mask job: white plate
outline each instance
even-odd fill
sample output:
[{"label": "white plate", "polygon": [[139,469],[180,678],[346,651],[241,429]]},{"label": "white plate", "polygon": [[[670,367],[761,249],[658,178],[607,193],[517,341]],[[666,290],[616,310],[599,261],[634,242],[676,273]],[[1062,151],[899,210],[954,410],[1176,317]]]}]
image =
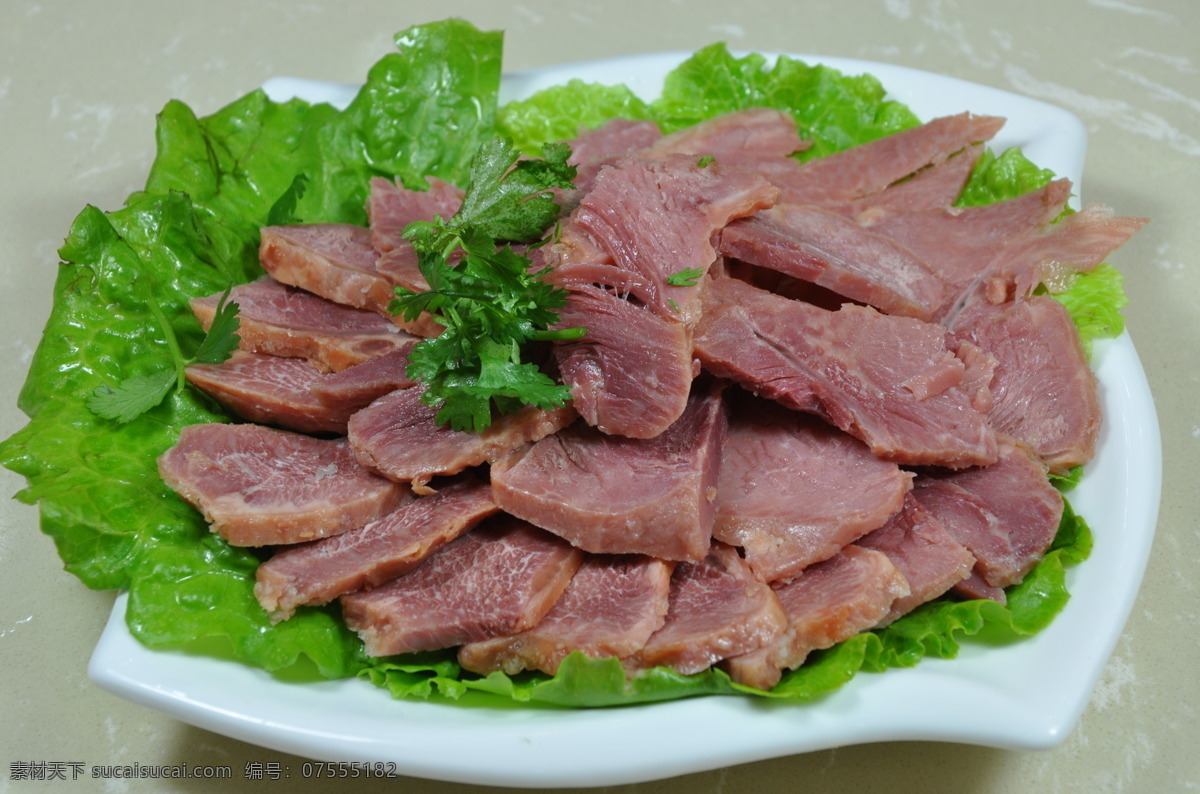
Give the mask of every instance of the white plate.
[{"label": "white plate", "polygon": [[[1061,742],[1077,721],[1129,615],[1141,581],[1156,524],[1161,482],[1161,453],[1157,417],[1143,370],[1129,335],[1096,345],[1095,358],[1105,418],[1097,455],[1070,501],[1092,526],[1096,544],[1090,559],[1067,572],[1072,598],[1052,625],[1032,639],[998,648],[965,644],[957,660],[928,659],[915,668],[859,675],[836,693],[808,705],[767,703],[751,698],[713,696],[666,703],[596,710],[465,707],[390,699],[386,692],[362,680],[299,684],[284,683],[257,669],[217,659],[145,648],[130,636],[124,621],[125,595],[120,596],[91,661],[88,672],[100,687],[208,730],[313,759],[390,762],[398,774],[451,781],[524,787],[595,786],[645,781],[768,758],[858,743],[895,740],[941,740],[1015,749],[1049,748]],[[1009,120],[995,142],[996,149],[1017,145],[1034,161],[1079,184],[1086,140],[1081,123],[1068,112],[1033,100],[951,78],[883,64],[798,55],[852,73],[870,72],[923,118],[964,111],[1001,115]],[[576,77],[604,83],[626,82],[645,98],[656,96],[664,74],[686,55],[677,53],[623,58],[515,73],[504,79],[505,100]],[[265,86],[273,98],[299,97],[345,104],[355,87],[278,78]]]}]

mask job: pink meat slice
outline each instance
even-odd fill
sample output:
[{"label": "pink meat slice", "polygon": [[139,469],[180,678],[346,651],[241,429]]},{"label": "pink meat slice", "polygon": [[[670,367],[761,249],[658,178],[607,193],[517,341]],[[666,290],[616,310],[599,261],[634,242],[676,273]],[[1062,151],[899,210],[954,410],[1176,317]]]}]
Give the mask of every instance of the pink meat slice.
[{"label": "pink meat slice", "polygon": [[[338,304],[265,276],[255,281],[234,287],[228,299],[238,304],[240,347],[249,351],[287,357],[302,357],[325,371],[337,371],[396,349],[407,349],[417,340],[379,314]],[[190,306],[206,331],[211,326],[221,294],[191,300]]]},{"label": "pink meat slice", "polygon": [[957,316],[951,331],[991,354],[997,362],[990,388],[993,402],[988,418],[995,429],[1028,445],[1054,473],[1063,473],[1092,459],[1101,423],[1101,412],[1096,378],[1088,364],[1073,321],[1063,305],[1049,296],[1035,296],[997,305],[981,302],[970,305]]},{"label": "pink meat slice", "polygon": [[326,405],[340,405],[353,406],[355,411],[365,407],[378,398],[393,391],[413,386],[417,383],[407,376],[408,357],[412,345],[373,358],[336,373],[329,374],[312,386],[312,393],[315,399]]},{"label": "pink meat slice", "polygon": [[878,216],[919,211],[948,210],[959,198],[984,151],[984,145],[972,145],[947,159],[925,167],[906,179],[865,197],[838,202],[830,200],[822,203],[825,207],[854,219],[865,226],[870,226]]},{"label": "pink meat slice", "polygon": [[1005,440],[1000,446],[1000,458],[993,465],[945,474],[921,474],[914,482],[914,498],[940,520],[949,533],[976,556],[975,570],[990,587],[1002,588],[1018,582],[1040,561],[1057,533],[1063,510],[1063,497],[1047,480],[1045,466],[1023,447]]},{"label": "pink meat slice", "polygon": [[261,564],[256,571],[255,597],[275,622],[290,617],[298,606],[324,604],[343,594],[381,585],[411,570],[439,548],[470,530],[481,520],[498,512],[486,484],[473,479],[465,479],[447,485],[431,495],[414,499],[375,521],[339,535],[285,548]]},{"label": "pink meat slice", "polygon": [[177,444],[158,458],[158,470],[163,480],[186,501],[198,509],[222,537],[234,546],[258,546],[295,543],[336,535],[364,525],[390,512],[412,497],[408,488],[364,470],[353,458],[345,439],[325,440],[251,424],[212,424],[191,425],[182,429]]},{"label": "pink meat slice", "polygon": [[346,624],[360,635],[370,657],[446,648],[519,632],[537,624],[558,600],[583,560],[583,553],[551,535],[515,519],[498,517],[449,543],[411,571],[380,587],[340,597]]},{"label": "pink meat slice", "polygon": [[567,142],[572,151],[567,162],[577,168],[573,191],[555,189],[556,198],[563,207],[574,208],[582,197],[594,187],[596,177],[604,166],[610,165],[624,157],[649,147],[662,137],[662,132],[655,122],[623,119],[612,119],[595,129],[581,131],[579,135]]},{"label": "pink meat slice", "polygon": [[1012,296],[1030,295],[1040,285],[1044,284],[1051,293],[1065,291],[1074,274],[1089,272],[1102,263],[1108,255],[1121,246],[1148,221],[1144,218],[1116,216],[1111,209],[1098,205],[1091,205],[1043,229],[1032,232],[1003,249],[987,267],[985,275],[966,295],[964,303],[985,299],[993,303],[1000,303]]},{"label": "pink meat slice", "polygon": [[795,119],[787,113],[769,108],[751,108],[721,115],[665,136],[641,152],[640,157],[649,160],[662,159],[671,154],[687,154],[697,156],[710,156],[723,165],[751,169],[765,165],[769,167],[784,162],[790,155],[811,148],[811,142],[801,139],[797,131]]},{"label": "pink meat slice", "polygon": [[455,474],[467,468],[503,457],[526,444],[536,441],[565,427],[577,417],[570,406],[549,410],[527,407],[515,414],[500,414],[483,433],[458,431],[436,422],[438,408],[421,402],[422,387],[416,386],[386,394],[352,416],[348,424],[348,438],[355,457],[364,467],[397,481],[410,482],[417,488],[423,487],[433,476]]},{"label": "pink meat slice", "polygon": [[945,285],[923,260],[891,239],[876,234],[841,214],[812,205],[782,204],[729,224],[720,235],[720,251],[724,255],[815,283],[853,300],[872,306],[886,313],[930,320],[945,301]]},{"label": "pink meat slice", "polygon": [[326,223],[273,226],[261,228],[260,261],[268,273],[280,282],[298,287],[340,304],[389,316],[388,305],[395,296],[390,283],[376,269],[378,254],[372,245],[370,229],[349,224]]},{"label": "pink meat slice", "polygon": [[986,402],[970,366],[982,366],[977,356],[964,361],[948,348],[945,328],[914,319],[885,315],[867,307],[847,305],[833,312],[775,295],[732,278],[714,279],[707,293],[704,314],[695,334],[694,349],[704,368],[721,377],[735,380],[751,391],[801,411],[818,414],[846,432],[866,442],[876,456],[905,465],[939,465],[956,468],[992,463],[996,457],[996,437],[986,420]]},{"label": "pink meat slice", "polygon": [[546,529],[589,552],[643,554],[669,560],[702,560],[709,550],[721,448],[727,424],[719,387],[697,389],[683,415],[667,431],[650,440],[605,435],[581,422],[543,439],[524,452],[493,463],[491,473],[494,497],[503,510]]},{"label": "pink meat slice", "polygon": [[670,585],[668,612],[663,626],[653,634],[642,649],[626,659],[627,674],[658,666],[669,667],[680,673],[691,674],[704,670],[722,659],[749,653],[773,641],[785,629],[787,617],[777,597],[770,587],[756,579],[734,548],[714,542],[710,552],[701,562],[677,564]]},{"label": "pink meat slice", "polygon": [[900,470],[896,464],[880,460],[861,442],[822,421],[764,400],[747,400],[734,408],[722,457],[712,536],[744,550],[745,559],[759,578],[768,581],[791,577],[807,566],[835,555],[841,548],[883,525],[902,506],[913,475]]},{"label": "pink meat slice", "polygon": [[578,286],[568,295],[565,307],[559,313],[561,328],[586,327],[586,334],[581,339],[555,346],[556,362],[563,382],[570,385],[573,405],[586,422],[601,431],[636,438],[652,438],[662,433],[683,414],[696,370],[692,356],[692,333],[684,324],[663,319],[643,307],[597,287]]},{"label": "pink meat slice", "polygon": [[796,168],[782,168],[767,175],[781,190],[780,203],[822,204],[828,202],[839,203],[872,195],[932,164],[938,163],[971,145],[990,140],[1004,123],[1004,119],[964,113],[935,119],[918,126],[808,162]]},{"label": "pink meat slice", "polygon": [[[554,267],[551,279],[564,288],[595,284],[615,289],[620,294],[634,297],[657,315],[669,321],[693,323],[699,306],[700,279],[718,257],[711,238],[733,218],[742,217],[773,204],[778,191],[760,176],[752,172],[712,164],[701,168],[695,156],[671,155],[662,161],[650,162],[631,157],[601,171],[594,186],[564,224],[558,241],[551,246],[548,263]],[[694,283],[671,285],[670,276],[686,271],[694,273]]]},{"label": "pink meat slice", "polygon": [[402,235],[409,224],[418,221],[429,221],[438,216],[448,219],[459,211],[464,193],[454,185],[436,177],[428,179],[428,190],[409,189],[392,180],[381,177],[373,177],[369,182],[369,192],[366,206],[372,246],[378,253],[383,254],[396,249],[412,248]]},{"label": "pink meat slice", "polygon": [[799,667],[812,651],[830,647],[877,625],[886,618],[895,600],[907,596],[909,588],[903,575],[883,552],[851,545],[834,557],[806,569],[790,582],[775,587],[775,593],[786,612],[788,625],[778,638],[755,651],[728,659],[724,664],[731,677],[739,683],[765,690],[778,684],[783,670]]},{"label": "pink meat slice", "polygon": [[325,403],[316,397],[314,390],[329,375],[321,372],[303,359],[274,356],[235,350],[229,359],[219,364],[192,364],[186,370],[187,380],[243,419],[306,433],[345,434],[349,418],[361,405]]},{"label": "pink meat slice", "polygon": [[950,535],[938,519],[910,495],[906,496],[903,507],[882,526],[858,540],[856,545],[885,553],[903,575],[909,586],[909,595],[897,598],[881,624],[890,623],[921,605],[942,595],[970,576],[975,560],[970,551]]},{"label": "pink meat slice", "polygon": [[565,657],[576,650],[591,658],[625,658],[641,649],[652,634],[662,626],[667,612],[669,587],[673,565],[664,561],[636,555],[587,555],[567,588],[553,607],[537,625],[518,634],[470,643],[460,647],[458,661],[466,669],[482,674],[500,670],[510,675],[526,670],[539,670],[554,676]]}]

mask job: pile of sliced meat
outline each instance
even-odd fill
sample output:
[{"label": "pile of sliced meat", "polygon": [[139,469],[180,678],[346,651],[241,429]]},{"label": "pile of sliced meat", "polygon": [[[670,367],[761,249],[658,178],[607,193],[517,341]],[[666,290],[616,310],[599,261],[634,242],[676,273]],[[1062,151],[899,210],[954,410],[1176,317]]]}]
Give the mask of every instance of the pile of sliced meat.
[{"label": "pile of sliced meat", "polygon": [[[273,553],[258,569],[255,595],[275,620],[335,599],[372,656],[451,648],[471,672],[555,670],[571,652],[619,659],[629,676],[661,664],[686,674],[719,665],[739,682],[768,689],[812,652],[884,624],[945,593],[998,600],[1040,560],[1057,531],[1064,503],[1047,479],[1092,457],[1100,421],[1096,382],[1064,307],[1043,293],[1096,266],[1143,223],[1094,206],[1062,216],[1071,186],[1061,180],[1021,197],[979,208],[952,206],[1000,118],[954,115],[804,165],[792,155],[806,148],[790,115],[758,109],[727,115],[666,137],[651,123],[615,121],[572,142],[578,189],[560,194],[564,213],[557,238],[542,250],[550,280],[568,293],[560,324],[588,331],[550,351],[574,401],[567,407],[501,416],[480,435],[441,427],[404,370],[411,346],[439,329],[428,316],[402,326],[386,309],[396,287],[426,289],[403,230],[408,223],[454,213],[463,194],[443,181],[417,192],[379,178],[370,183],[369,228],[326,224],[264,228],[260,254],[267,276],[232,290],[241,316],[241,349],[224,364],[191,366],[188,379],[248,422],[191,426],[159,461],[162,477],[231,544],[268,547]],[[216,296],[192,304],[203,325],[212,320]]]}]

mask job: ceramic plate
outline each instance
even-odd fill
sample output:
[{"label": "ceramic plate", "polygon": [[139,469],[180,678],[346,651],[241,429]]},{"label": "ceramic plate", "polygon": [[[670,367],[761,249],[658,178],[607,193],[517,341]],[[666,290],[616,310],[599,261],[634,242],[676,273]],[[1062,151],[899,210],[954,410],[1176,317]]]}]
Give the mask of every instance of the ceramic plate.
[{"label": "ceramic plate", "polygon": [[[270,748],[320,760],[380,762],[397,774],[450,781],[524,787],[594,786],[646,781],[768,758],[859,743],[898,740],[951,741],[1014,749],[1049,748],[1061,742],[1077,721],[1129,615],[1142,578],[1155,527],[1162,479],[1158,421],[1143,370],[1128,334],[1097,345],[1094,356],[1105,418],[1097,455],[1070,501],[1092,527],[1096,544],[1090,559],[1067,572],[1072,598],[1052,625],[1031,639],[999,648],[964,644],[958,659],[928,659],[915,668],[860,675],[834,694],[805,705],[764,702],[757,698],[716,697],[598,710],[464,706],[393,700],[382,690],[360,680],[298,684],[281,682],[261,670],[218,659],[147,649],[131,637],[124,622],[125,596],[120,596],[89,665],[90,676],[105,689],[205,729]],[[1070,113],[1031,99],[942,76],[884,64],[799,55],[853,74],[870,72],[923,119],[967,110],[1008,118],[993,147],[1020,146],[1031,160],[1073,180],[1078,193],[1086,139],[1081,123]],[[513,73],[504,78],[502,99],[516,98],[575,77],[603,83],[625,82],[647,100],[657,95],[664,75],[687,55],[673,53],[621,58]],[[356,87],[279,78],[264,86],[274,99],[300,98],[346,104]]]}]

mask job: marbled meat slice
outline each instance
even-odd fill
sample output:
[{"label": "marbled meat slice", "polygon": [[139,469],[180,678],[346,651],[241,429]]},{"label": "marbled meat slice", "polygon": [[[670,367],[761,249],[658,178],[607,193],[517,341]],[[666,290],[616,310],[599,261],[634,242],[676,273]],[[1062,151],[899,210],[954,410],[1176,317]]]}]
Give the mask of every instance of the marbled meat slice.
[{"label": "marbled meat slice", "polygon": [[651,438],[660,434],[683,414],[696,370],[693,359],[691,331],[685,325],[663,319],[642,307],[598,287],[580,286],[568,295],[565,306],[559,313],[561,328],[586,327],[586,335],[569,343],[554,345],[556,361],[563,382],[570,386],[573,405],[585,421],[603,432],[637,438]]},{"label": "marbled meat slice", "polygon": [[409,488],[367,471],[354,460],[344,439],[326,440],[252,424],[211,423],[184,427],[176,444],[157,459],[161,478],[186,501],[198,509],[223,538],[234,546],[259,546],[296,543],[338,534],[364,525],[390,512],[412,497]]},{"label": "marbled meat slice", "polygon": [[951,330],[991,354],[997,362],[990,388],[993,400],[988,418],[995,429],[1028,445],[1053,473],[1061,474],[1092,459],[1101,423],[1101,411],[1096,378],[1088,364],[1073,321],[1063,304],[1047,296],[1035,296],[997,305],[979,301],[958,313]]},{"label": "marbled meat slice", "polygon": [[910,589],[909,595],[897,598],[881,625],[891,622],[927,602],[942,595],[970,576],[975,560],[970,551],[950,535],[938,519],[910,494],[905,497],[903,508],[882,526],[857,541],[857,545],[885,553],[903,575]]},{"label": "marbled meat slice", "polygon": [[590,553],[645,554],[663,559],[699,561],[709,552],[721,447],[727,423],[719,386],[698,386],[683,416],[666,431],[653,439],[635,439],[605,435],[581,422],[545,438],[523,452],[494,462],[490,471],[494,497],[503,510],[551,531]]},{"label": "marbled meat slice", "polygon": [[371,234],[368,228],[349,224],[324,223],[271,226],[261,228],[260,262],[269,274],[280,282],[301,288],[339,304],[370,311],[389,318],[388,306],[395,297],[392,286],[376,269],[378,254],[371,242]]},{"label": "marbled meat slice", "polygon": [[846,305],[834,312],[774,295],[733,278],[714,279],[708,288],[703,317],[695,332],[694,349],[703,366],[714,374],[735,380],[751,391],[798,410],[815,413],[868,444],[877,456],[902,464],[939,465],[956,468],[992,463],[996,458],[996,437],[986,420],[986,396],[980,394],[980,382],[969,367],[983,365],[975,356],[964,361],[948,348],[945,328],[914,319],[884,315],[868,307]]},{"label": "marbled meat slice", "polygon": [[981,144],[970,146],[945,160],[923,168],[905,180],[892,184],[883,190],[864,197],[841,202],[829,200],[822,203],[825,208],[847,216],[866,226],[870,226],[881,214],[904,213],[918,211],[949,210],[961,196],[973,170],[986,148]]},{"label": "marbled meat slice", "polygon": [[[551,245],[546,262],[554,268],[549,280],[567,289],[594,284],[615,289],[621,296],[631,296],[666,321],[693,323],[698,313],[701,278],[717,258],[712,236],[730,221],[772,205],[779,191],[753,172],[712,164],[702,167],[693,155],[670,155],[665,160],[652,162],[630,157],[600,171],[594,186],[567,219],[556,242]],[[686,279],[669,279],[679,273],[689,274]]]},{"label": "marbled meat slice", "polygon": [[378,656],[446,648],[519,632],[537,624],[557,601],[584,558],[582,552],[550,534],[515,519],[499,516],[444,546],[411,571],[380,587],[340,597],[346,624],[363,638],[367,655]]},{"label": "marbled meat slice", "polygon": [[416,386],[387,393],[352,416],[348,424],[348,436],[355,458],[365,467],[397,481],[411,482],[419,489],[434,476],[454,474],[476,465],[493,461],[559,430],[572,422],[577,416],[570,406],[549,410],[528,406],[517,413],[498,415],[489,427],[481,433],[458,431],[436,422],[438,408],[421,402],[423,387]]},{"label": "marbled meat slice", "polygon": [[768,268],[817,284],[843,296],[874,307],[886,313],[926,319],[931,319],[946,301],[945,285],[922,259],[889,238],[878,235],[840,214],[814,205],[782,204],[731,223],[721,232],[719,249],[723,255]]},{"label": "marbled meat slice", "polygon": [[1063,510],[1063,497],[1047,480],[1045,466],[1023,447],[1005,440],[1000,446],[999,460],[992,465],[945,474],[920,474],[914,482],[913,497],[940,520],[947,531],[974,554],[976,561],[974,569],[990,587],[1002,588],[1018,582],[1040,561],[1057,533]]},{"label": "marbled meat slice", "polygon": [[786,611],[787,627],[778,638],[753,652],[728,659],[724,664],[733,679],[739,683],[766,690],[778,683],[784,670],[799,667],[812,651],[830,647],[877,625],[886,618],[894,601],[908,595],[909,587],[903,575],[883,552],[850,545],[833,558],[809,567],[793,580],[775,587],[774,592]]},{"label": "marbled meat slice", "polygon": [[673,565],[664,561],[637,555],[587,555],[561,597],[539,623],[521,633],[467,644],[461,647],[458,654],[459,663],[466,669],[482,674],[500,670],[510,675],[526,670],[539,670],[554,676],[565,657],[576,650],[591,658],[625,658],[641,649],[652,634],[662,626],[667,612],[669,587]]},{"label": "marbled meat slice", "polygon": [[796,168],[784,168],[774,172],[764,172],[781,190],[780,203],[835,204],[872,195],[932,164],[938,163],[971,145],[990,140],[1004,123],[1004,119],[963,113],[939,118],[827,156],[813,159]]},{"label": "marbled meat slice", "polygon": [[[377,313],[339,304],[265,276],[255,281],[234,287],[228,299],[238,304],[240,347],[249,351],[288,357],[300,357],[327,371],[337,371],[394,350],[410,348],[418,340]],[[211,326],[221,294],[191,300],[190,305],[205,330]]]},{"label": "marbled meat slice", "polygon": [[298,606],[324,604],[343,594],[381,585],[411,570],[436,550],[473,528],[479,521],[498,512],[487,485],[472,478],[449,483],[433,494],[412,500],[377,520],[339,535],[285,548],[261,564],[256,571],[255,597],[275,622],[290,617]]},{"label": "marbled meat slice", "polygon": [[219,364],[193,364],[186,368],[187,380],[243,419],[306,433],[345,434],[349,418],[361,405],[324,403],[314,393],[314,389],[329,375],[316,369],[305,359],[274,356],[235,350],[227,360]]},{"label": "marbled meat slice", "polygon": [[677,565],[672,576],[668,610],[664,625],[654,633],[640,651],[627,658],[625,665],[628,674],[658,666],[667,666],[682,674],[697,673],[726,658],[749,653],[774,641],[787,626],[787,617],[777,597],[770,587],[756,579],[734,548],[714,541],[709,554],[702,561]]},{"label": "marbled meat slice", "polygon": [[554,189],[556,200],[567,210],[574,208],[581,197],[591,190],[601,169],[628,155],[638,152],[653,144],[663,136],[657,124],[651,121],[619,119],[612,119],[597,128],[581,131],[579,135],[566,142],[572,151],[567,162],[577,168],[573,190]]},{"label": "marbled meat slice", "polygon": [[842,547],[884,524],[902,505],[913,475],[873,455],[864,444],[817,418],[792,411],[768,401],[751,398],[734,406],[722,457],[712,536],[729,544],[743,548],[745,558],[758,577],[767,582],[792,576],[808,565],[835,555]]}]

